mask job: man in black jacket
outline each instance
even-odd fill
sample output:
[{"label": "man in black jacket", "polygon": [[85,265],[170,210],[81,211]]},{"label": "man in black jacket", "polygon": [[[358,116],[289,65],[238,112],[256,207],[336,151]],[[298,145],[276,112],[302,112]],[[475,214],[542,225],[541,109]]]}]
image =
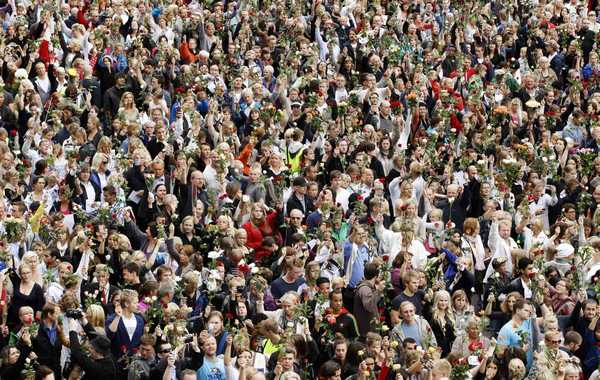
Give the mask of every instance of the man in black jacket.
[{"label": "man in black jacket", "polygon": [[[78,364],[82,368],[85,373],[83,380],[117,380],[117,370],[116,365],[111,353],[111,343],[109,339],[103,336],[97,336],[90,341],[89,350],[89,355],[84,352],[79,341],[77,329],[78,322],[71,319],[69,336],[70,340],[71,357],[74,363]],[[93,328],[84,317],[80,322],[88,336],[92,336],[96,334]]]},{"label": "man in black jacket", "polygon": [[305,178],[300,176],[293,179],[293,192],[287,202],[286,208],[286,212],[289,216],[292,210],[296,209],[301,211],[304,217],[314,211],[315,209],[313,202],[307,194],[307,188],[308,184]]},{"label": "man in black jacket", "polygon": [[61,338],[62,330],[57,322],[59,313],[54,305],[50,304],[46,304],[43,308],[41,314],[41,324],[37,335],[32,342],[34,351],[37,355],[39,364],[48,366],[54,373],[56,378],[60,378],[61,372],[61,367],[60,360],[62,347]]}]

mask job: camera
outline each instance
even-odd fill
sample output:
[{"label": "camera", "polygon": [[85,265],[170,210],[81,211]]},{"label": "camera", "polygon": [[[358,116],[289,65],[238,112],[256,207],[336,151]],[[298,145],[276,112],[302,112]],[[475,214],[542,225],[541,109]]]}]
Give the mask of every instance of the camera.
[{"label": "camera", "polygon": [[237,286],[236,288],[236,292],[240,294],[243,294],[245,290],[245,287],[243,286]]},{"label": "camera", "polygon": [[65,313],[66,317],[74,319],[81,319],[83,316],[83,311],[79,309],[68,309]]},{"label": "camera", "polygon": [[193,340],[194,335],[192,334],[188,334],[183,337],[183,342],[187,344],[187,343],[191,343]]}]

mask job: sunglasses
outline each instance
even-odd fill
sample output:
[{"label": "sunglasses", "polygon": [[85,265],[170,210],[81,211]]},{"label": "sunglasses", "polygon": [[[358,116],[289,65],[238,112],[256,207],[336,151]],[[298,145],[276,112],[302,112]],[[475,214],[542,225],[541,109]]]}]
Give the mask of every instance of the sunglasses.
[{"label": "sunglasses", "polygon": [[164,349],[160,351],[158,351],[162,354],[166,354],[171,352],[171,348],[168,348]]}]

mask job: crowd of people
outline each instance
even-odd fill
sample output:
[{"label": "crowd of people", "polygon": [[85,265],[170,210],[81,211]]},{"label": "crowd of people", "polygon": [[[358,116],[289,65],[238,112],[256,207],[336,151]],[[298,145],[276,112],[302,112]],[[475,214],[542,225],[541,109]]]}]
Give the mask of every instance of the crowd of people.
[{"label": "crowd of people", "polygon": [[411,0],[227,0],[223,1],[71,0],[0,0],[0,379],[257,380],[466,380],[561,380],[600,379],[600,156],[600,4],[595,0]]}]

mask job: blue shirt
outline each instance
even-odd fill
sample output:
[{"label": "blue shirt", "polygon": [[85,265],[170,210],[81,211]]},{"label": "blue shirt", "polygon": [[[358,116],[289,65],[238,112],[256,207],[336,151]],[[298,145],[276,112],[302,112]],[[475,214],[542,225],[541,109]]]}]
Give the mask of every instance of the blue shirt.
[{"label": "blue shirt", "polygon": [[198,369],[197,374],[197,378],[203,380],[226,380],[225,370],[224,363],[222,359],[216,359],[215,361],[211,361],[205,358],[203,365]]},{"label": "blue shirt", "polygon": [[[358,247],[355,259],[354,260],[352,268],[352,271],[349,283],[349,288],[356,288],[361,281],[363,280],[364,276],[364,269],[365,263],[369,261],[369,253],[367,247],[364,245]],[[348,269],[349,270],[348,266],[352,253],[353,247],[353,243],[347,240],[344,244],[344,267],[347,273]]]},{"label": "blue shirt", "polygon": [[[532,319],[524,321],[517,329],[514,329],[512,320],[505,324],[498,333],[498,344],[510,347],[516,347],[521,348],[527,343],[529,347],[526,353],[527,357],[527,366],[530,367],[533,361],[533,345],[532,336],[533,332],[532,323]],[[525,341],[523,342],[519,333],[526,333],[527,336]]]},{"label": "blue shirt", "polygon": [[53,345],[56,343],[57,337],[57,329],[55,325],[53,325],[50,327],[44,325],[43,328],[47,335],[52,345]]}]

